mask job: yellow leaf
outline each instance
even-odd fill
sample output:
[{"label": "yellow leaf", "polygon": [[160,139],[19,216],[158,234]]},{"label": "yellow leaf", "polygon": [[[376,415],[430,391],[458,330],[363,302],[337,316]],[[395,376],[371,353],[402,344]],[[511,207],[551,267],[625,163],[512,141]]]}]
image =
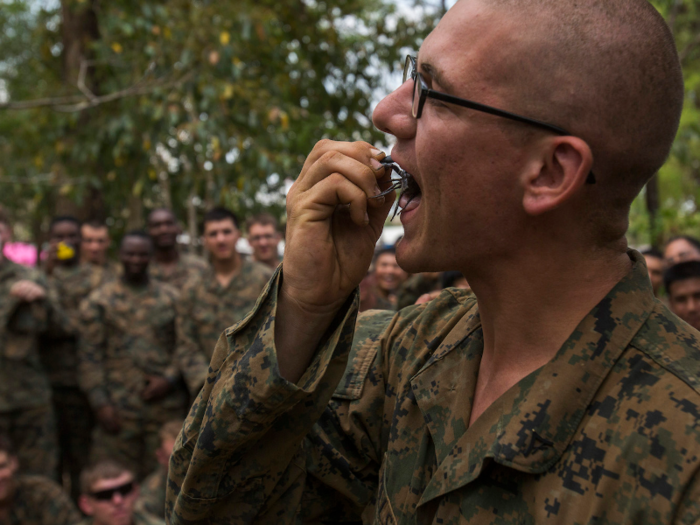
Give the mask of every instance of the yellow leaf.
[{"label": "yellow leaf", "polygon": [[134,184],[132,192],[135,197],[139,197],[141,195],[143,188],[143,180],[141,179]]},{"label": "yellow leaf", "polygon": [[146,151],[150,150],[152,145],[150,139],[145,139],[143,142],[142,146],[144,151]]},{"label": "yellow leaf", "polygon": [[244,186],[245,181],[243,177],[239,177],[238,181],[237,182],[237,187],[239,191],[242,191]]},{"label": "yellow leaf", "polygon": [[44,161],[42,156],[40,155],[36,155],[38,156],[35,156],[33,161],[35,166],[38,168],[42,168],[44,164]]},{"label": "yellow leaf", "polygon": [[115,166],[120,167],[124,165],[125,164],[125,160],[123,157],[119,156],[114,159]]},{"label": "yellow leaf", "polygon": [[147,171],[148,175],[151,180],[156,180],[157,178],[157,174],[155,169],[153,168],[149,168]]},{"label": "yellow leaf", "polygon": [[55,143],[55,148],[56,152],[60,154],[61,153],[65,150],[65,145],[63,141],[60,140]]},{"label": "yellow leaf", "polygon": [[239,67],[242,63],[242,62],[238,57],[234,57],[232,60],[234,66]]},{"label": "yellow leaf", "polygon": [[59,190],[59,194],[63,196],[67,196],[71,191],[72,189],[72,185],[68,183],[62,185]]},{"label": "yellow leaf", "polygon": [[227,45],[230,41],[230,33],[226,31],[222,31],[220,35],[220,43],[223,45]]},{"label": "yellow leaf", "polygon": [[117,42],[113,42],[115,43],[112,43],[111,47],[114,52],[118,54],[122,53],[123,49],[123,47]]},{"label": "yellow leaf", "polygon": [[281,126],[283,130],[287,130],[289,127],[289,116],[286,112],[282,112],[281,115],[280,119],[281,123]]},{"label": "yellow leaf", "polygon": [[170,39],[172,37],[172,33],[169,27],[165,27],[163,31],[163,35],[166,39]]},{"label": "yellow leaf", "polygon": [[231,99],[233,96],[234,89],[232,84],[226,84],[223,91],[222,96],[223,99]]}]

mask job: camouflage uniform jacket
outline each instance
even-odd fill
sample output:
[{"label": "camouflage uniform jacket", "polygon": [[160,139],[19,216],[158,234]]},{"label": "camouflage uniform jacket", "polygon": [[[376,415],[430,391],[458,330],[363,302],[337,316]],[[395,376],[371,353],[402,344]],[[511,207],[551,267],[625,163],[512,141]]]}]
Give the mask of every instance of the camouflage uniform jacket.
[{"label": "camouflage uniform jacket", "polygon": [[[124,410],[139,412],[144,405],[140,395],[146,383],[146,375],[164,376],[174,384],[179,378],[179,371],[174,361],[175,339],[175,304],[178,294],[171,286],[151,280],[147,286],[140,288],[129,287],[120,279],[107,284],[92,292],[80,306],[81,320],[84,326],[78,349],[79,365],[78,383],[88,396],[91,405],[95,408],[109,404]],[[164,398],[162,402],[169,406],[176,407],[182,404],[182,394],[176,390]]]},{"label": "camouflage uniform jacket", "polygon": [[[0,264],[0,413],[50,404],[51,391],[47,376],[41,364],[36,337],[48,328],[50,317],[54,315],[55,309],[48,306],[55,303],[55,296],[51,294],[44,278],[37,270],[22,266],[5,259]],[[10,290],[14,284],[21,280],[31,280],[43,286],[50,294],[47,299],[30,303],[22,302],[10,295]]]},{"label": "camouflage uniform jacket", "polygon": [[140,494],[135,507],[138,511],[144,514],[149,514],[155,517],[162,519],[164,515],[165,503],[166,485],[168,477],[168,468],[160,465],[159,468],[147,477],[140,485]]},{"label": "camouflage uniform jacket", "polygon": [[521,380],[469,425],[471,406],[483,344],[478,307],[472,294],[451,288],[431,302],[395,313],[371,312],[355,321],[355,303],[339,314],[304,375],[295,386],[279,376],[274,349],[275,281],[256,311],[222,337],[212,361],[210,375],[187,420],[171,459],[166,510],[171,525],[202,523],[307,523],[356,522],[390,524],[618,524],[698,523],[700,515],[700,334],[678,319],[653,297],[642,255],[630,251],[634,267],[580,323],[550,362]]},{"label": "camouflage uniform jacket", "polygon": [[265,286],[273,273],[272,269],[258,263],[243,260],[240,271],[225,288],[220,285],[212,268],[190,280],[184,288],[178,301],[177,330],[177,359],[186,382],[192,393],[196,394],[203,384],[208,372],[209,363],[218,339],[223,330],[239,321],[252,309]]},{"label": "camouflage uniform jacket", "polygon": [[87,298],[91,291],[115,279],[115,275],[91,264],[81,264],[71,267],[56,266],[48,282],[55,292],[62,310],[69,321],[68,325],[50,331],[46,336],[41,339],[40,348],[41,358],[52,385],[64,387],[77,387],[77,340],[80,334],[81,326],[79,308],[81,301]]},{"label": "camouflage uniform jacket", "polygon": [[12,507],[10,511],[9,525],[75,525],[82,517],[69,497],[58,484],[47,478],[40,476],[20,476],[15,479],[16,490]]},{"label": "camouflage uniform jacket", "polygon": [[202,273],[210,267],[208,263],[203,259],[195,255],[180,253],[178,260],[174,267],[168,269],[153,259],[149,266],[149,276],[153,279],[170,284],[180,291],[187,282],[187,281]]}]

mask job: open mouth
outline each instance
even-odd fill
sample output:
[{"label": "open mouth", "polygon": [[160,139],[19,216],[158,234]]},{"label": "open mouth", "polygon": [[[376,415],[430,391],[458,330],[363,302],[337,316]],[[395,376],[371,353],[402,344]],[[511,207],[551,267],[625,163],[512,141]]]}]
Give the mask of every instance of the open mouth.
[{"label": "open mouth", "polygon": [[[420,202],[421,190],[415,178],[409,173],[396,164],[390,156],[387,156],[380,162],[392,170],[392,176],[390,186],[379,194],[371,198],[378,198],[388,194],[396,190],[400,191],[400,197],[391,220],[395,218],[397,214],[417,208]],[[393,177],[394,172],[399,178]]]}]

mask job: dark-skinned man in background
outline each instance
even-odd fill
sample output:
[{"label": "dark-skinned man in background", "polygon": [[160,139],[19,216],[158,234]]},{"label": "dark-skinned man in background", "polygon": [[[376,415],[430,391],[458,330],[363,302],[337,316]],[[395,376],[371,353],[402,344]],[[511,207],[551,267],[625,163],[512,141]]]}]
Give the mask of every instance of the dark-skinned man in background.
[{"label": "dark-skinned man in background", "polygon": [[374,126],[396,137],[391,158],[414,177],[399,200],[405,234],[397,246],[397,260],[407,272],[459,270],[475,294],[450,288],[428,303],[392,313],[357,314],[356,287],[366,272],[392,202],[375,198],[389,175],[378,161],[384,156],[367,143],[319,142],[287,195],[287,240],[283,265],[250,317],[220,338],[205,386],[193,407],[172,456],[166,515],[170,523],[312,523],[350,521],[387,524],[697,523],[700,519],[700,392],[700,346],[696,332],[677,320],[653,295],[642,256],[626,246],[628,212],[634,198],[666,159],[678,126],[685,90],[672,34],[659,14],[647,0],[460,0],[423,43],[416,60],[407,60],[403,84],[375,107]]},{"label": "dark-skinned man in background", "polygon": [[122,277],[95,290],[81,305],[81,319],[85,327],[79,348],[79,380],[97,417],[98,423],[93,434],[92,461],[107,458],[115,459],[126,464],[141,480],[156,467],[155,452],[159,445],[158,433],[165,422],[182,416],[185,410],[186,396],[175,360],[175,305],[178,295],[173,287],[150,278],[148,268],[153,252],[151,238],[143,232],[135,231],[124,236],[120,248],[119,257],[123,267]]},{"label": "dark-skinned man in background", "polygon": [[215,208],[206,213],[203,220],[203,243],[211,258],[212,264],[211,268],[189,280],[183,289],[178,304],[177,329],[177,354],[180,367],[191,394],[196,395],[206,379],[210,360],[220,332],[241,320],[253,307],[257,299],[273,272],[271,268],[257,262],[245,260],[235,249],[240,235],[237,218],[229,209]]},{"label": "dark-skinned man in background", "polygon": [[65,325],[51,329],[41,340],[40,345],[42,361],[50,379],[57,422],[59,450],[59,479],[63,479],[63,473],[69,474],[72,498],[76,501],[79,495],[79,478],[89,456],[94,419],[86,396],[79,388],[77,377],[77,350],[81,329],[79,308],[82,301],[96,288],[115,279],[115,275],[89,263],[81,263],[81,223],[73,216],[59,216],[52,220],[49,229],[49,247],[46,266],[50,285],[55,291],[58,302],[68,321]]},{"label": "dark-skinned man in background", "polygon": [[152,239],[154,247],[154,254],[149,271],[152,278],[170,284],[180,291],[190,278],[205,271],[208,267],[207,262],[197,256],[180,252],[177,243],[177,237],[181,232],[177,219],[171,209],[160,208],[152,211],[149,215],[147,221],[147,230]]}]

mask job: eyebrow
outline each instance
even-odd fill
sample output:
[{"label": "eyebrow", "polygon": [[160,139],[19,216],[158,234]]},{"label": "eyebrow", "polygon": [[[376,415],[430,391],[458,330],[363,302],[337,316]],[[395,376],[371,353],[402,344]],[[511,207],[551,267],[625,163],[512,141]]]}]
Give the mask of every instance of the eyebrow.
[{"label": "eyebrow", "polygon": [[420,68],[424,73],[428,75],[438,83],[441,87],[445,89],[448,93],[453,91],[451,84],[443,75],[439,69],[429,63],[421,63]]}]

